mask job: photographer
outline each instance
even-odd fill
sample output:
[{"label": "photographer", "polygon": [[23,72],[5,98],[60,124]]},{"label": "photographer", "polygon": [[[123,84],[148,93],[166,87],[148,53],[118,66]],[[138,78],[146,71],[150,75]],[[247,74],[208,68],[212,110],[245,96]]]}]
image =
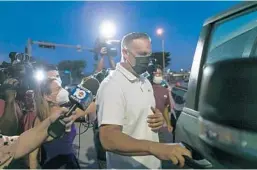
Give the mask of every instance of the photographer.
[{"label": "photographer", "polygon": [[[52,123],[63,113],[67,112],[67,109],[63,108],[57,108],[52,112],[51,116],[46,119],[43,121],[37,126],[23,133],[19,136],[6,136],[0,135],[0,167],[1,169],[6,168],[7,168],[11,169],[16,168],[15,163],[12,161],[23,157],[26,155],[31,152],[41,144],[48,136],[47,130],[51,123]],[[71,117],[63,119],[66,124],[66,128],[69,128],[71,125]]]},{"label": "photographer", "polygon": [[15,135],[19,135],[21,132],[22,131],[21,126],[22,113],[20,108],[16,100],[17,92],[15,89],[16,89],[19,83],[16,79],[10,78],[6,80],[5,81],[3,85],[4,87],[5,85],[4,92],[4,105],[1,106],[4,108],[0,108],[2,110],[3,114],[0,118],[0,127],[1,133],[7,135],[11,136]]},{"label": "photographer", "polygon": [[98,60],[98,65],[96,71],[97,72],[103,71],[101,70],[104,69],[104,57],[106,56],[108,57],[110,66],[111,66],[111,69],[115,69],[115,63],[113,59],[113,56],[107,56],[107,51],[107,47],[102,47],[100,51],[100,55],[101,57],[99,61]]}]

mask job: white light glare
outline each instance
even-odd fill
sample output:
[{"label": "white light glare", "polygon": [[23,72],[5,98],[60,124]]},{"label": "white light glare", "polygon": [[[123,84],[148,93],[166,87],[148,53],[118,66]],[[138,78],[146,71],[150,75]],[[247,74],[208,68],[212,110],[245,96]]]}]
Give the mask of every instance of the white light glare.
[{"label": "white light glare", "polygon": [[163,34],[163,32],[164,32],[162,28],[158,28],[156,32],[158,34],[156,35],[160,35],[159,36]]},{"label": "white light glare", "polygon": [[109,21],[105,21],[105,23],[104,21],[100,27],[100,32],[102,37],[107,38],[111,38],[115,35],[116,31],[115,25],[111,22]]},{"label": "white light glare", "polygon": [[42,70],[38,70],[35,72],[35,76],[36,80],[40,81],[44,80],[45,76],[43,71]]}]

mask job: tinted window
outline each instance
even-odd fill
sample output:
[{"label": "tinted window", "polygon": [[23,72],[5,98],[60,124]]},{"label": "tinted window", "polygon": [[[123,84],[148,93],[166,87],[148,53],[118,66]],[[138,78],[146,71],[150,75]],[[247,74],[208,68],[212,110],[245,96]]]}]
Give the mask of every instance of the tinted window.
[{"label": "tinted window", "polygon": [[223,60],[234,58],[249,57],[250,54],[254,56],[254,52],[251,53],[252,48],[255,43],[257,35],[257,11],[241,16],[215,25],[212,35],[207,55],[206,63],[213,63],[218,61]]}]

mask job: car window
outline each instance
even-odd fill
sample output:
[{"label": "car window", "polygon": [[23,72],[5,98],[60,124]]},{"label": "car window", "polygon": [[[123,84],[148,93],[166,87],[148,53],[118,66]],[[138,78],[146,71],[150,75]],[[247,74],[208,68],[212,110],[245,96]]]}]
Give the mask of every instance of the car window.
[{"label": "car window", "polygon": [[206,59],[206,63],[209,64],[214,63],[218,61],[235,58],[250,57],[250,53],[252,56],[255,53],[250,51],[255,43],[257,35],[257,11],[255,11],[242,16],[241,16],[219,23],[215,24],[211,37]]}]

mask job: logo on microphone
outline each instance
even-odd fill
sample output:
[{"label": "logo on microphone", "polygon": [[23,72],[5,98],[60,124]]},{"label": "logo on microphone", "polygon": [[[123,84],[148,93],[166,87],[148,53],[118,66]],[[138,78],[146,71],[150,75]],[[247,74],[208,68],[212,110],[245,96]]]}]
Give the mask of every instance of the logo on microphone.
[{"label": "logo on microphone", "polygon": [[86,92],[85,91],[78,88],[77,88],[74,94],[77,98],[81,100],[82,99],[86,97]]}]

